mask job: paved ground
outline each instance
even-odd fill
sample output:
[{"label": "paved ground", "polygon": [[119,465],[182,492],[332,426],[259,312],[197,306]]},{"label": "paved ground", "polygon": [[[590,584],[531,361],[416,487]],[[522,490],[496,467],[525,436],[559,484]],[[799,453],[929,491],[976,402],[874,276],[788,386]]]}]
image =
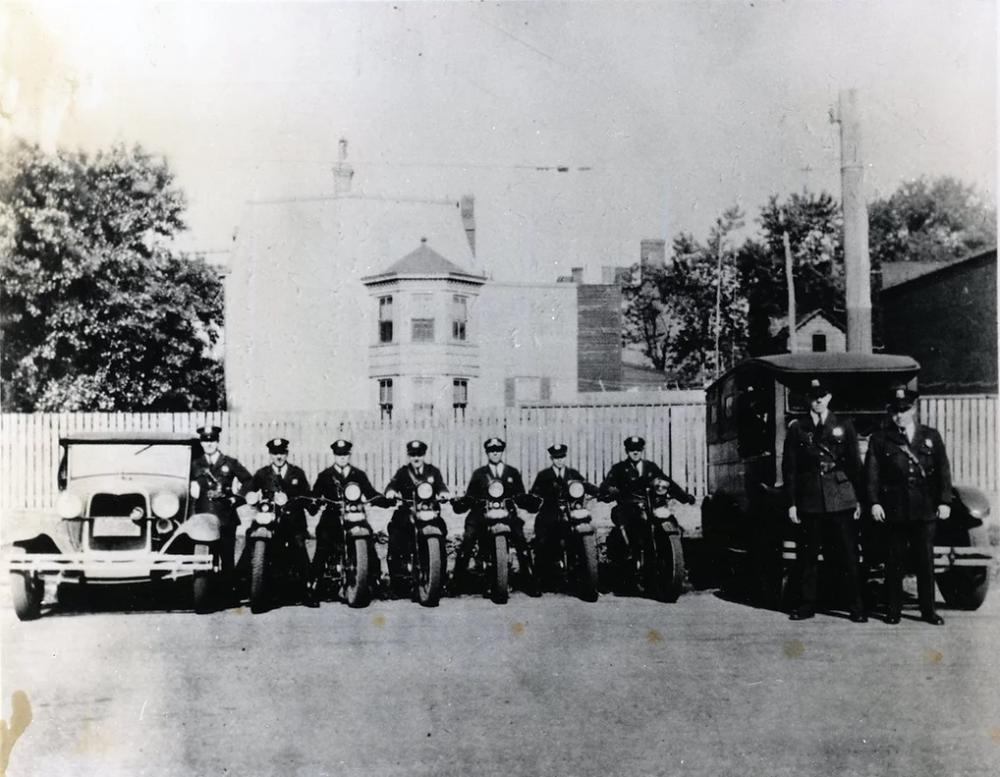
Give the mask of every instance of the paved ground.
[{"label": "paved ground", "polygon": [[473,596],[447,601],[430,611],[406,602],[379,602],[360,612],[330,603],[317,610],[286,608],[255,616],[240,608],[201,617],[184,611],[126,613],[109,610],[52,614],[34,623],[17,623],[5,597],[1,609],[3,718],[12,722],[12,694],[21,718],[30,704],[31,720],[10,752],[9,775],[426,775],[879,775],[996,775],[1000,769],[1000,588],[978,613],[943,612],[949,623],[937,629],[909,619],[896,628],[876,621],[860,626],[832,616],[791,624],[784,615],[729,602],[708,591],[685,595],[676,605],[608,596],[592,605],[554,594],[535,600],[516,593],[506,607]]}]

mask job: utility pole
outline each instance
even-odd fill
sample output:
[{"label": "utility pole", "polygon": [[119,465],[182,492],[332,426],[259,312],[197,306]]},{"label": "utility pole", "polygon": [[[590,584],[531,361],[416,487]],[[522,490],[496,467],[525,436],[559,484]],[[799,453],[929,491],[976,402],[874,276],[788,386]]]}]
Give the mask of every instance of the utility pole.
[{"label": "utility pole", "polygon": [[787,290],[787,294],[788,348],[788,353],[795,353],[797,349],[795,337],[796,321],[796,305],[793,270],[793,263],[789,235],[786,229],[782,236],[784,249]]},{"label": "utility pole", "polygon": [[722,236],[720,233],[717,251],[717,286],[715,318],[715,377],[717,380],[720,375],[720,359],[721,361],[720,348],[721,318],[721,285],[723,242]]},{"label": "utility pole", "polygon": [[872,353],[872,310],[870,280],[869,230],[867,209],[864,194],[864,168],[861,146],[861,126],[856,89],[842,90],[839,95],[839,109],[835,120],[840,123],[841,155],[842,203],[844,226],[845,283],[847,320],[847,348],[848,352]]}]

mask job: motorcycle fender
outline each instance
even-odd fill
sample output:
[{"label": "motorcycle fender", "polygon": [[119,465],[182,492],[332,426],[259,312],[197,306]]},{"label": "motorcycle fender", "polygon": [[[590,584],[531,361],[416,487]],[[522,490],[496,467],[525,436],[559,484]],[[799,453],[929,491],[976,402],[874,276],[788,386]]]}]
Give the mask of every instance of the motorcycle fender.
[{"label": "motorcycle fender", "polygon": [[348,528],[346,533],[348,537],[353,538],[370,537],[372,533],[368,527],[361,525],[353,525]]},{"label": "motorcycle fender", "polygon": [[595,533],[595,529],[592,523],[584,522],[573,524],[571,528],[573,533],[579,535],[590,535]]},{"label": "motorcycle fender", "polygon": [[659,520],[658,527],[660,531],[667,535],[678,535],[682,533],[677,523],[672,518],[669,520]]},{"label": "motorcycle fender", "polygon": [[488,529],[491,535],[495,536],[504,535],[508,535],[512,532],[510,526],[505,523],[496,523],[489,526]]},{"label": "motorcycle fender", "polygon": [[500,521],[507,520],[509,516],[508,511],[501,509],[491,509],[486,511],[485,516],[488,520],[495,521]]},{"label": "motorcycle fender", "polygon": [[423,522],[427,522],[432,521],[437,519],[438,515],[435,511],[429,510],[421,510],[416,513],[416,520]]},{"label": "motorcycle fender", "polygon": [[441,537],[443,535],[439,527],[432,525],[424,525],[420,527],[420,534],[425,537]]},{"label": "motorcycle fender", "polygon": [[263,539],[270,540],[274,534],[270,527],[256,526],[247,532],[247,538],[251,540]]},{"label": "motorcycle fender", "polygon": [[195,513],[179,529],[178,534],[185,534],[197,543],[210,543],[219,540],[221,536],[219,518],[213,513]]}]

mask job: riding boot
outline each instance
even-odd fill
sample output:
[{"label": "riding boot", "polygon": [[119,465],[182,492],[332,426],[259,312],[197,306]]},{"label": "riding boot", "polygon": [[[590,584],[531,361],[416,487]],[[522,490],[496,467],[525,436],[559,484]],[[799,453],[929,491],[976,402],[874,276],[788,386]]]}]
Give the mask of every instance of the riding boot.
[{"label": "riding boot", "polygon": [[460,550],[457,554],[455,560],[454,567],[450,576],[446,583],[446,590],[453,595],[457,595],[466,582],[468,574],[468,565],[469,559],[468,555]]}]

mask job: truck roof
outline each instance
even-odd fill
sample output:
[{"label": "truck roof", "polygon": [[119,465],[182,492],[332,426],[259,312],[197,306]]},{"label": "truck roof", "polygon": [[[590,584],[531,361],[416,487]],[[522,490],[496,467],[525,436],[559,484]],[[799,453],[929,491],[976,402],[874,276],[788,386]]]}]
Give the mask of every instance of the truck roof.
[{"label": "truck roof", "polygon": [[911,357],[903,355],[849,352],[841,353],[828,353],[807,352],[767,355],[748,359],[733,367],[711,385],[709,390],[735,371],[742,371],[755,364],[781,376],[820,374],[853,373],[893,373],[915,375],[920,369],[919,363]]},{"label": "truck roof", "polygon": [[68,434],[60,437],[60,444],[91,444],[95,443],[112,444],[163,444],[192,445],[199,442],[199,438],[195,435],[188,433],[145,431],[87,431]]}]

